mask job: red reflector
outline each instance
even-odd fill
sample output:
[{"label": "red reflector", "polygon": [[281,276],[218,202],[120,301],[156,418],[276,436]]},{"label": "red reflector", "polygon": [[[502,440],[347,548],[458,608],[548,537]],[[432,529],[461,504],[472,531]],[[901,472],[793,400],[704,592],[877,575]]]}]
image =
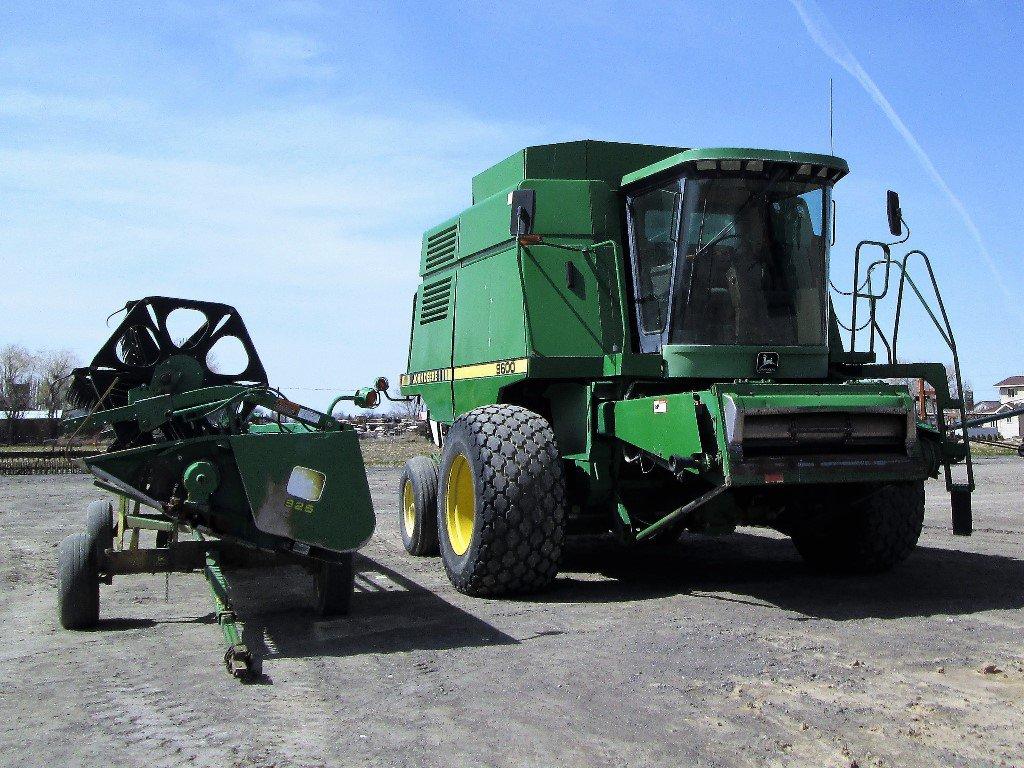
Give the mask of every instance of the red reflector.
[{"label": "red reflector", "polygon": [[542,243],[542,236],[535,234],[521,235],[518,239],[519,244],[524,246],[529,245],[533,245]]},{"label": "red reflector", "polygon": [[764,481],[767,483],[782,483],[784,479],[782,473],[775,473],[771,474],[766,474],[764,477]]}]

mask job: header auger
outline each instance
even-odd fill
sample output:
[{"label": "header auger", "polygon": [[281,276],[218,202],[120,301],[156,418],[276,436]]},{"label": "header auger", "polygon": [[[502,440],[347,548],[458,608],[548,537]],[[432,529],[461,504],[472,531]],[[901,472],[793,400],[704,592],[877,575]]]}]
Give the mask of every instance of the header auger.
[{"label": "header auger", "polygon": [[[953,499],[955,533],[969,533],[971,477],[967,442],[948,429],[941,412],[964,408],[950,390],[942,364],[897,364],[895,353],[906,287],[925,301],[907,266],[912,257],[924,261],[940,310],[928,311],[952,352],[959,386],[956,346],[927,257],[915,250],[898,262],[889,255],[897,243],[865,242],[857,247],[850,325],[840,323],[829,292],[828,258],[833,224],[831,190],[848,172],[846,161],[830,155],[751,149],[697,149],[582,141],[525,148],[473,178],[471,207],[424,233],[403,394],[421,397],[442,458],[439,465],[423,457],[411,461],[403,474],[401,529],[406,548],[414,554],[441,554],[453,584],[469,594],[497,595],[541,589],[553,581],[567,531],[613,532],[624,544],[677,536],[684,530],[729,531],[739,524],[772,527],[791,536],[804,559],[821,568],[867,571],[890,569],[913,551],[923,524],[925,479],[943,470]],[[883,381],[899,377],[922,377],[939,393],[938,424],[920,423],[908,388]],[[898,293],[894,330],[884,335],[876,311],[890,289]],[[889,195],[889,217],[896,237],[903,225],[897,197]],[[954,484],[949,465],[967,459],[968,484]],[[864,270],[860,252],[874,245],[882,255]],[[870,335],[868,350],[857,349],[857,333]],[[889,349],[882,363],[876,360],[876,343]]]}]

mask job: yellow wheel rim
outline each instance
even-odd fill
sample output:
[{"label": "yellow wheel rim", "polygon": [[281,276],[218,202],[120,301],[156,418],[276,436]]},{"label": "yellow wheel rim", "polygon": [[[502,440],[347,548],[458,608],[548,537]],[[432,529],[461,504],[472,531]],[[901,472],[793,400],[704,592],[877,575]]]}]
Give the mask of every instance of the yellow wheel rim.
[{"label": "yellow wheel rim", "polygon": [[471,465],[464,455],[456,454],[448,470],[445,500],[445,519],[448,538],[454,554],[462,556],[468,549],[472,540],[475,514],[475,493]]},{"label": "yellow wheel rim", "polygon": [[403,510],[404,524],[407,535],[412,536],[415,528],[415,500],[411,481],[407,480],[403,486]]}]

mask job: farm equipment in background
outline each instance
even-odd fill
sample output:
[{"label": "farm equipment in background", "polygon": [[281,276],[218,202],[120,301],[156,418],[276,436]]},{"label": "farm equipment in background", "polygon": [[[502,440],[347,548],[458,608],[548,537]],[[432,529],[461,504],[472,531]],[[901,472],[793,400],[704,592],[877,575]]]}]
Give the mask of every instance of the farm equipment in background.
[{"label": "farm equipment in background", "polygon": [[[1018,416],[1024,415],[1024,406],[1012,408],[1005,411],[973,417],[957,426],[967,429],[978,427]],[[991,446],[1015,451],[1018,456],[1024,457],[1024,442],[1015,442],[1003,439],[979,438],[972,436],[968,438],[971,442],[981,445]]]},{"label": "farm equipment in background", "polygon": [[[543,589],[555,579],[566,532],[613,532],[625,544],[678,537],[684,531],[727,532],[739,525],[765,526],[789,534],[805,559],[819,568],[864,571],[886,570],[910,555],[918,540],[924,515],[924,480],[942,471],[951,497],[954,534],[970,534],[973,475],[965,427],[958,438],[944,411],[966,412],[941,363],[900,364],[897,351],[905,296],[915,294],[952,353],[957,393],[963,392],[955,341],[928,257],[916,248],[897,260],[891,250],[909,238],[895,192],[887,200],[892,242],[863,241],[856,247],[851,290],[830,289],[829,253],[834,227],[833,186],[849,172],[846,161],[831,155],[748,149],[700,149],[584,141],[525,148],[474,177],[471,207],[424,233],[403,394],[421,397],[435,443],[443,449],[440,466],[425,456],[409,461],[402,476],[400,528],[406,549],[416,555],[440,554],[453,585],[471,595],[499,595]],[[936,391],[938,424],[920,423],[908,388],[885,380],[923,377]],[[909,271],[910,261],[922,263],[938,306],[934,312]],[[881,303],[896,304],[891,332],[884,332],[878,316]],[[954,482],[951,464],[966,462],[966,482]],[[850,304],[849,324],[841,321],[832,299]]]},{"label": "farm equipment in background", "polygon": [[[226,643],[225,663],[234,676],[246,678],[256,674],[258,665],[240,637],[221,558],[253,548],[302,565],[314,573],[317,609],[322,615],[346,614],[353,586],[352,554],[370,538],[376,523],[356,432],[330,415],[341,399],[364,408],[377,406],[381,394],[375,387],[337,398],[326,413],[296,404],[272,388],[238,311],[224,304],[157,297],[128,302],[124,319],[88,366],[74,370],[69,396],[78,410],[65,417],[65,432],[109,430],[114,438],[106,452],[82,459],[98,486],[121,499],[117,509],[106,500],[88,506],[86,531],[70,536],[59,545],[59,622],[66,628],[85,629],[99,620],[99,586],[126,574],[202,571],[208,580]],[[141,531],[153,531],[154,546],[140,546]],[[233,347],[236,357],[226,365],[218,356]]]}]

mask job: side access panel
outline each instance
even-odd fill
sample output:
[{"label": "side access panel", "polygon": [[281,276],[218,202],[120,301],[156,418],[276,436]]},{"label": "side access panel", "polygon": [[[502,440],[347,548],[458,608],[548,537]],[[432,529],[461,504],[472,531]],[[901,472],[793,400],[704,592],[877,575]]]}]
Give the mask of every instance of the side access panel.
[{"label": "side access panel", "polygon": [[[545,357],[601,357],[622,352],[624,340],[620,285],[624,282],[623,265],[616,265],[616,250],[607,244],[586,253],[543,244],[523,246],[521,258],[526,297],[525,308],[528,317],[529,343],[534,354]],[[534,231],[551,240],[565,240],[578,248],[618,236],[618,202],[607,185],[601,182],[530,180],[524,185],[536,189],[536,219]]]},{"label": "side access panel", "polygon": [[466,264],[459,271],[458,297],[456,304],[453,364],[453,378],[455,413],[460,414],[482,405],[496,403],[500,389],[524,377],[528,367],[522,292],[515,250],[511,248]]}]

